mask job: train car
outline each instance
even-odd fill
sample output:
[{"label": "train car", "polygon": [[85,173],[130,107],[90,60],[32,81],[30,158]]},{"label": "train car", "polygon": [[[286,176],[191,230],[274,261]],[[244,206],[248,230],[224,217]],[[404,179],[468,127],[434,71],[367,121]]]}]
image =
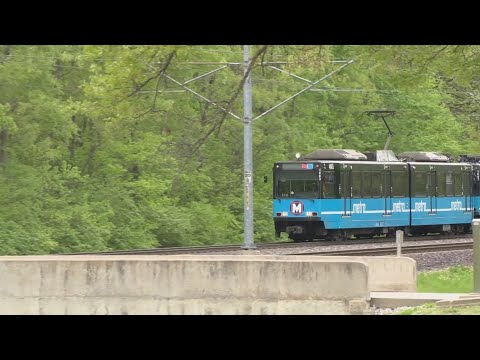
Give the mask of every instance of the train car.
[{"label": "train car", "polygon": [[473,216],[473,205],[471,180],[472,172],[472,166],[467,163],[452,163],[447,156],[432,152],[406,152],[397,155],[399,159],[406,161],[409,167],[410,197],[411,205],[410,234],[425,234],[431,232],[443,232],[464,233],[470,231],[471,223]]},{"label": "train car", "polygon": [[474,211],[474,218],[480,218],[480,157],[479,153],[474,155],[460,155],[459,161],[468,163],[472,165],[472,175],[471,179],[472,185],[472,199]]},{"label": "train car", "polygon": [[319,150],[307,155],[300,160],[275,163],[273,171],[274,189],[273,213],[277,237],[282,232],[288,233],[289,237],[296,241],[310,240],[314,238],[323,238],[337,240],[346,238],[352,235],[359,237],[381,234],[393,234],[396,229],[404,228],[409,225],[408,165],[399,161],[368,161],[365,155],[354,150],[345,150]]},{"label": "train car", "polygon": [[471,192],[471,165],[463,163],[446,163],[446,159],[435,153],[403,153],[403,162],[398,160],[392,152],[378,151],[376,156],[367,156],[354,150],[345,150],[318,150],[294,161],[276,162],[273,169],[273,216],[277,238],[284,231],[295,241],[304,241],[319,238],[339,240],[352,236],[361,237],[383,234],[393,236],[396,230],[404,230],[408,233],[417,234],[432,232],[461,232],[468,231],[472,217],[473,207]]}]

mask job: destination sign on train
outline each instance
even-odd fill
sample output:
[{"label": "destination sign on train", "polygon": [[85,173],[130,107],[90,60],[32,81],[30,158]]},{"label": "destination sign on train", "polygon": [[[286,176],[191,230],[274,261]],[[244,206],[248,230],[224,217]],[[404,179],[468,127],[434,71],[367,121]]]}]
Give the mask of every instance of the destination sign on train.
[{"label": "destination sign on train", "polygon": [[312,163],[286,163],[286,164],[282,164],[283,171],[284,170],[311,170],[314,168]]}]

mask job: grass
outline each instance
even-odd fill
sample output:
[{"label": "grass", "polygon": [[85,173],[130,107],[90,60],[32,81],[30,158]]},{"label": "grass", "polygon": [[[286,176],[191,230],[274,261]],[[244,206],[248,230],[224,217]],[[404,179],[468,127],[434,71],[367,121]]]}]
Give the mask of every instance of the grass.
[{"label": "grass", "polygon": [[[417,292],[423,292],[452,293],[469,293],[473,292],[473,267],[465,266],[456,266],[445,270],[426,272],[418,274],[417,279]],[[400,315],[480,315],[480,306],[448,307],[438,307],[434,304],[430,303],[417,307],[405,310],[397,314]]]},{"label": "grass", "polygon": [[437,307],[436,304],[426,304],[421,306],[405,310],[399,313],[399,315],[480,315],[480,306],[446,307]]},{"label": "grass", "polygon": [[417,277],[417,292],[423,292],[450,293],[468,293],[473,292],[473,267],[469,266],[457,266],[444,270],[420,273]]}]

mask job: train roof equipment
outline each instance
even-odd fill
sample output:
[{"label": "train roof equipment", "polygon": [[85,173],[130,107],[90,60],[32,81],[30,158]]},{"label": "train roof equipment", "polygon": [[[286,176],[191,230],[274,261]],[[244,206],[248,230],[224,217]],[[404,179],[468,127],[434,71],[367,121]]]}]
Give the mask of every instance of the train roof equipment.
[{"label": "train roof equipment", "polygon": [[464,155],[459,155],[459,162],[479,163],[480,163],[480,154],[462,154]]},{"label": "train roof equipment", "polygon": [[450,158],[443,154],[435,152],[418,152],[412,151],[414,152],[405,152],[398,154],[397,158],[404,161],[413,162],[449,162]]},{"label": "train roof equipment", "polygon": [[366,111],[365,113],[369,116],[382,118],[383,121],[388,131],[388,134],[386,142],[384,146],[384,150],[387,150],[390,143],[392,139],[394,134],[391,130],[385,118],[389,116],[394,116],[396,112],[392,110],[374,110],[372,111]]},{"label": "train roof equipment", "polygon": [[369,152],[364,152],[364,153],[367,157],[368,161],[390,162],[396,162],[400,161],[396,156],[392,150],[375,150],[377,151]]},{"label": "train roof equipment", "polygon": [[355,150],[349,149],[318,149],[304,156],[302,160],[356,160],[363,161],[367,160],[367,156]]}]

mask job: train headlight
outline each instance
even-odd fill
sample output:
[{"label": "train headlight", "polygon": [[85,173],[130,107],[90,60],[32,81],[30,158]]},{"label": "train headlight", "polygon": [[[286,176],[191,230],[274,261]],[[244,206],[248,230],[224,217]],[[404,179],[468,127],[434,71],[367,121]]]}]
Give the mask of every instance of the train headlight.
[{"label": "train headlight", "polygon": [[306,216],[309,217],[318,216],[318,213],[316,212],[306,212]]}]

